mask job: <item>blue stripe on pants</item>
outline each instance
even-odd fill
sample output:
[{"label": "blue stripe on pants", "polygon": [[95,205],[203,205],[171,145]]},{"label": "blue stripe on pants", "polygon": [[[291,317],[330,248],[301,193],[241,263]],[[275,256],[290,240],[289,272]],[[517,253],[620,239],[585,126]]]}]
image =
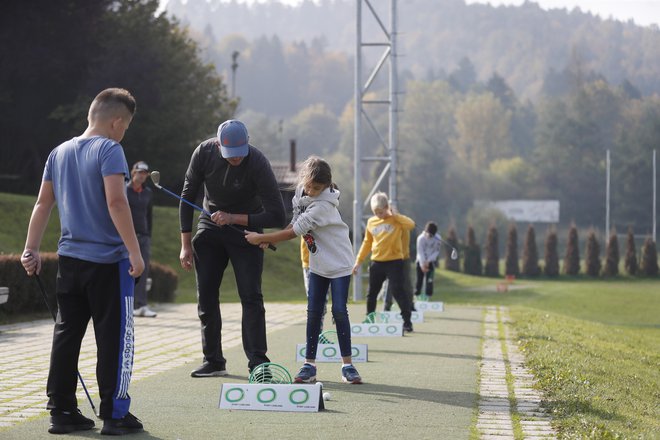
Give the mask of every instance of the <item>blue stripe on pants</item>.
[{"label": "blue stripe on pants", "polygon": [[132,371],[134,354],[134,334],[133,311],[134,293],[135,279],[128,274],[130,263],[128,259],[119,261],[118,266],[120,282],[120,294],[121,311],[119,333],[119,353],[117,377],[117,385],[113,395],[113,404],[112,419],[121,419],[128,413],[130,405],[130,398],[128,394],[128,388],[130,383]]}]

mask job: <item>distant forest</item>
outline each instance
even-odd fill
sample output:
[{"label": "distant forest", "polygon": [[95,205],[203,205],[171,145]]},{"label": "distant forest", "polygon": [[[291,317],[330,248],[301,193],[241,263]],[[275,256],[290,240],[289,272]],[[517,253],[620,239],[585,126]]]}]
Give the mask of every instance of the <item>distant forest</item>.
[{"label": "distant forest", "polygon": [[[399,5],[399,76],[400,80],[399,161],[400,207],[421,223],[432,218],[444,225],[472,223],[482,239],[490,223],[496,223],[504,235],[507,221],[501,215],[474,207],[475,200],[529,199],[559,199],[561,228],[575,222],[582,227],[595,226],[605,237],[605,153],[612,151],[612,225],[621,232],[630,224],[638,234],[648,234],[652,228],[651,155],[660,144],[660,29],[598,18],[578,10],[545,11],[532,1],[518,7],[467,6],[462,0],[400,0]],[[248,6],[234,2],[170,0],[167,8],[199,44],[203,59],[214,64],[227,83],[231,84],[232,54],[238,51],[236,77],[237,115],[251,127],[251,140],[273,160],[288,159],[288,139],[297,139],[299,159],[315,153],[330,158],[337,182],[342,182],[342,212],[350,220],[352,198],[353,98],[355,31],[355,1],[336,0],[306,1],[296,8],[269,1]],[[369,14],[363,11],[365,41],[382,41]],[[380,141],[368,132],[363,137],[368,154],[382,154]],[[370,118],[386,134],[388,114],[375,112]],[[372,87],[374,96],[386,96],[387,75]],[[376,166],[362,177],[372,183],[380,171]],[[389,7],[390,1],[377,1],[373,7]],[[379,12],[389,28],[389,11]],[[364,55],[374,58],[380,55],[364,49]]]},{"label": "distant forest", "polygon": [[[585,72],[596,72],[616,86],[627,80],[644,95],[660,92],[660,30],[656,27],[640,27],[632,23],[605,19],[577,10],[555,9],[547,12],[531,1],[519,6],[466,5],[463,0],[399,0],[398,5],[399,50],[401,78],[420,80],[442,79],[458,68],[464,58],[470,59],[479,80],[487,80],[494,72],[503,77],[521,99],[535,100],[542,94],[557,93],[556,77],[569,63],[572,58],[579,58]],[[256,3],[252,5],[214,0],[169,0],[167,9],[200,36],[212,60],[220,71],[229,71],[231,50],[244,50],[257,43],[263,51],[264,37],[287,52],[291,46],[305,44],[308,50],[316,52],[321,49],[344,54],[351,60],[355,51],[355,2],[346,0],[321,0],[317,3],[307,0],[297,7],[286,6],[277,2]],[[379,29],[364,11],[365,21],[363,31],[366,39],[379,37]],[[389,20],[389,1],[372,2],[384,19]],[[242,97],[252,85],[249,77],[238,76]],[[278,77],[276,70],[268,72],[279,85],[286,85],[288,76]],[[238,34],[246,40],[231,42]],[[245,70],[249,67],[250,60],[243,59]],[[251,107],[252,101],[245,95],[247,107]],[[295,59],[290,66],[295,71]],[[249,75],[244,70],[238,75]]]}]

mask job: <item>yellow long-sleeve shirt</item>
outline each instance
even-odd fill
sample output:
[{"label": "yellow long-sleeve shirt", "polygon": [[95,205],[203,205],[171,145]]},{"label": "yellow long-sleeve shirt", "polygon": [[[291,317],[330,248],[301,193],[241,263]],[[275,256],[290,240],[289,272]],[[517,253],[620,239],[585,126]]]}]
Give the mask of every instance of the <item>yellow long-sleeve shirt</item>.
[{"label": "yellow long-sleeve shirt", "polygon": [[396,260],[404,258],[408,251],[403,249],[404,235],[408,235],[408,241],[410,231],[414,228],[415,224],[411,218],[401,214],[395,214],[385,219],[381,219],[375,216],[372,217],[368,220],[364,238],[356,259],[357,263],[362,263],[367,256],[371,251],[371,260],[379,262]]}]

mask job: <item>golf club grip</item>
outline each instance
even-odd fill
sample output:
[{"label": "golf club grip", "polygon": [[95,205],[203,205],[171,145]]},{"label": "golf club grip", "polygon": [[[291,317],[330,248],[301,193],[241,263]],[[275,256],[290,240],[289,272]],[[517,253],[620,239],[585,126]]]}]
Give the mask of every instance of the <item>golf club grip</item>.
[{"label": "golf club grip", "polygon": [[[245,231],[231,224],[228,224],[224,226],[228,226],[233,229],[243,234],[245,233]],[[269,243],[268,248],[274,251],[278,250],[277,249],[273,244]]]},{"label": "golf club grip", "polygon": [[[204,209],[193,203],[165,188],[157,184],[157,187],[176,198],[187,204],[197,210],[202,212],[210,218],[212,214]],[[243,230],[233,225],[229,224],[227,226],[243,234],[245,234]],[[268,248],[274,251],[278,250],[273,244],[269,244]]]}]

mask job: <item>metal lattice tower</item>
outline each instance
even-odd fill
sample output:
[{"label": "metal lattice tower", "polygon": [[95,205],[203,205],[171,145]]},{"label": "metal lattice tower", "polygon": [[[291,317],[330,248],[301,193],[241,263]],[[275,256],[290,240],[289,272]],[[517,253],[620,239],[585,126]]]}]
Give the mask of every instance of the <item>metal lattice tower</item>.
[{"label": "metal lattice tower", "polygon": [[[353,213],[353,246],[356,257],[362,242],[365,221],[371,214],[369,200],[378,189],[385,177],[389,177],[388,193],[392,206],[397,207],[397,142],[398,134],[397,101],[398,91],[396,38],[397,34],[397,0],[390,0],[390,25],[388,30],[369,0],[356,0],[356,38],[355,83],[354,97],[355,105],[354,118],[354,190]],[[389,63],[389,85],[388,98],[381,100],[366,100],[365,96],[387,60]],[[375,134],[387,155],[377,157],[363,156],[362,141],[363,120]],[[367,11],[375,20],[384,37],[383,41],[371,42],[363,41],[362,27],[363,23],[362,5],[367,5]],[[367,196],[362,200],[362,187],[363,164],[379,162],[386,164]],[[389,132],[386,141],[369,116],[366,108],[381,108],[387,106],[389,113]],[[374,67],[369,71],[369,75],[363,85],[363,57],[362,50],[367,47],[383,47],[383,53]],[[362,299],[361,286],[362,272],[359,268],[353,287],[353,300]]]}]

